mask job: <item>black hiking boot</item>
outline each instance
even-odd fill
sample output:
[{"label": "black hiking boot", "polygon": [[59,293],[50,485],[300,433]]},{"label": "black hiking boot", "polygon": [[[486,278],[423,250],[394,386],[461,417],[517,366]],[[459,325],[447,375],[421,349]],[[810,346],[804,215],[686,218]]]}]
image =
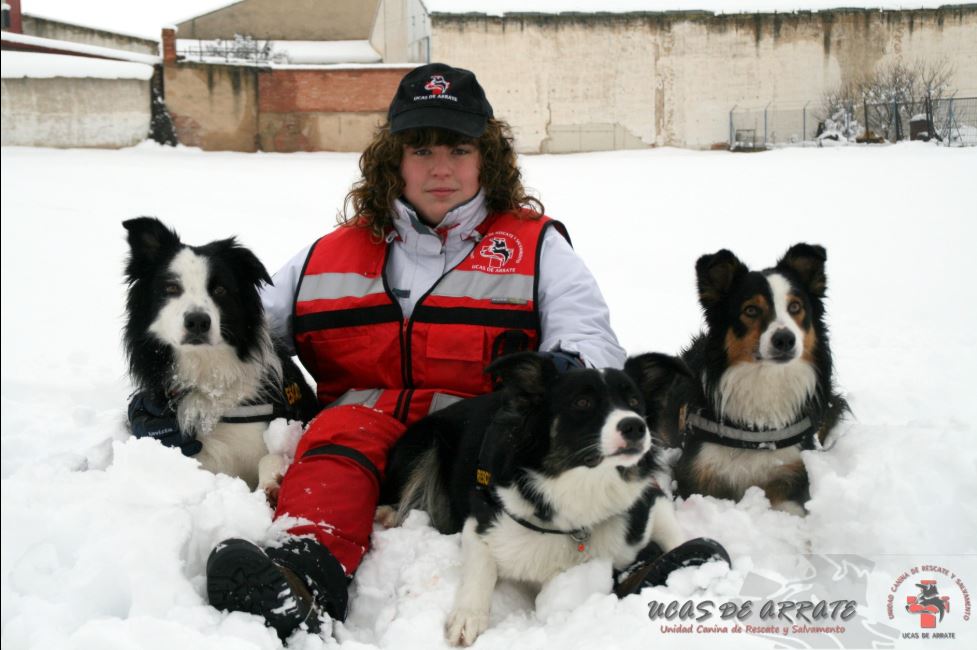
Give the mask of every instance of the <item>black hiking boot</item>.
[{"label": "black hiking boot", "polygon": [[698,566],[710,561],[723,561],[732,566],[728,553],[724,547],[716,541],[708,538],[694,538],[663,554],[657,545],[651,544],[640,554],[636,562],[616,576],[614,592],[620,598],[640,591],[644,587],[665,585],[669,574],[676,569],[692,566]]},{"label": "black hiking boot", "polygon": [[243,539],[228,539],[216,546],[207,561],[207,591],[210,604],[219,610],[248,612],[264,617],[267,625],[274,628],[283,641],[303,625],[312,633],[319,632],[322,616],[327,615],[338,620],[344,620],[346,615],[348,581],[339,563],[325,547],[310,539],[293,539],[281,547],[265,549]]}]

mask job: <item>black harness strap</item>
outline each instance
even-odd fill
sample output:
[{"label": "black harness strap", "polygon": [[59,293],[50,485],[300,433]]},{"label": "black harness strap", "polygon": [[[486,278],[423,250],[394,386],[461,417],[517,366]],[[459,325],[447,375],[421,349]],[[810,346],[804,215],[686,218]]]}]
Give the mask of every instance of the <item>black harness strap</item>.
[{"label": "black harness strap", "polygon": [[382,476],[379,470],[366,455],[356,449],[343,445],[333,444],[329,444],[310,449],[303,454],[302,460],[310,457],[322,455],[333,455],[348,458],[356,462],[369,471],[375,476],[378,482],[382,482]]}]

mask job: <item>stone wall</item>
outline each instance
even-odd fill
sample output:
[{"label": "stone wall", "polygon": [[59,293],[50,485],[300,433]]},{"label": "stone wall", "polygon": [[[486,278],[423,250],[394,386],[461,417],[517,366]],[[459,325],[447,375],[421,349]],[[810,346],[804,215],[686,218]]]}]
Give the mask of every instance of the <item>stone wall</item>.
[{"label": "stone wall", "polygon": [[150,122],[150,81],[141,79],[56,78],[4,78],[1,83],[0,102],[2,106],[2,146],[22,146],[118,148],[135,145],[147,138]]},{"label": "stone wall", "polygon": [[580,151],[665,145],[704,148],[727,141],[731,108],[796,107],[819,100],[826,91],[873,71],[880,63],[899,60],[906,62],[946,60],[954,70],[953,84],[959,96],[977,96],[977,5],[961,5],[932,10],[892,11],[852,9],[784,14],[717,15],[701,12],[610,14],[508,14],[504,16],[432,14],[432,59],[475,70],[499,116],[512,123],[520,152]]}]

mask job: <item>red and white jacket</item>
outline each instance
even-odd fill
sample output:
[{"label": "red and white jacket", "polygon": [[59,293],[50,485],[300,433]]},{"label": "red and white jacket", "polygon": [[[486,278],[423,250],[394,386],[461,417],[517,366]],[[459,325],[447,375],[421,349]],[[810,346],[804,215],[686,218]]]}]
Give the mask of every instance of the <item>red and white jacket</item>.
[{"label": "red and white jacket", "polygon": [[295,341],[300,358],[318,382],[320,400],[329,405],[349,391],[341,404],[351,400],[370,405],[410,421],[423,414],[436,392],[470,396],[492,388],[482,369],[499,354],[520,349],[561,349],[580,354],[589,365],[620,368],[626,355],[610,329],[606,306],[593,278],[560,232],[562,227],[550,220],[525,220],[509,214],[487,215],[482,194],[449,212],[436,231],[421,223],[410,207],[398,201],[393,230],[385,242],[377,242],[367,229],[339,228],[303,251],[274,276],[274,285],[263,292],[263,300],[274,335]]}]

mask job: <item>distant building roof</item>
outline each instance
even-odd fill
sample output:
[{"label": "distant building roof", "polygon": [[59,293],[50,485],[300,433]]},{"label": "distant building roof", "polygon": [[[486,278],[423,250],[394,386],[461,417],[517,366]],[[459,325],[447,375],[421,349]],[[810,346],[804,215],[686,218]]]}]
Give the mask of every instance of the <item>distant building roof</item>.
[{"label": "distant building roof", "polygon": [[22,0],[22,13],[87,27],[159,41],[162,28],[234,4],[242,0],[167,0],[163,2],[136,2],[132,0],[86,0],[82,2],[75,0]]}]

